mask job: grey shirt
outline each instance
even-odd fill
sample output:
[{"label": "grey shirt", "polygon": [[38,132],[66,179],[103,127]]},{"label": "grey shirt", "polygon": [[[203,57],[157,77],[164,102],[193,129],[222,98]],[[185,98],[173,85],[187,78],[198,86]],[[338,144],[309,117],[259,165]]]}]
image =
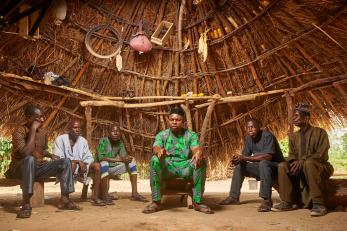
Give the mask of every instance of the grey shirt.
[{"label": "grey shirt", "polygon": [[276,138],[271,132],[265,131],[260,131],[260,139],[256,142],[253,140],[251,136],[247,136],[245,140],[244,149],[243,147],[242,155],[247,156],[256,155],[262,153],[270,154],[273,156],[272,157],[271,161],[278,162],[284,161],[284,159],[283,155]]}]

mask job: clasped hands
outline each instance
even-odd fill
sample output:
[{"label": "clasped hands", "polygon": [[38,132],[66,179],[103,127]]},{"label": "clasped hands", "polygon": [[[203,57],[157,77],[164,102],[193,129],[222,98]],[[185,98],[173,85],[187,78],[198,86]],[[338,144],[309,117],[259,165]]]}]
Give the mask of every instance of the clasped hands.
[{"label": "clasped hands", "polygon": [[304,162],[304,160],[293,160],[295,161],[291,162],[289,166],[291,174],[296,175],[294,176],[298,176],[300,172],[303,168]]},{"label": "clasped hands", "polygon": [[[191,159],[190,162],[192,162],[194,164],[194,168],[196,168],[200,166],[204,157],[202,150],[204,150],[200,147],[197,147],[192,150],[193,154]],[[167,151],[163,148],[161,148],[154,154],[160,159],[162,159],[169,155]]]},{"label": "clasped hands", "polygon": [[238,155],[233,155],[232,158],[231,162],[233,165],[237,165],[241,163],[245,163],[246,161],[245,157],[242,155],[236,154]]}]

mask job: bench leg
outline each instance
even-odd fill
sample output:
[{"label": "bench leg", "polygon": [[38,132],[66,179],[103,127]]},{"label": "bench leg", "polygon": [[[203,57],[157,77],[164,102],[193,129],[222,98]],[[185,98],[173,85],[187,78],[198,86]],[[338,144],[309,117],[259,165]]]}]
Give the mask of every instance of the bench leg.
[{"label": "bench leg", "polygon": [[192,195],[188,194],[187,197],[187,208],[189,209],[193,209],[193,204]]},{"label": "bench leg", "polygon": [[82,190],[81,197],[82,200],[86,200],[87,198],[88,189],[89,185],[85,185],[84,183]]},{"label": "bench leg", "polygon": [[44,182],[34,182],[34,191],[33,195],[30,200],[31,206],[34,207],[43,207],[44,205]]}]

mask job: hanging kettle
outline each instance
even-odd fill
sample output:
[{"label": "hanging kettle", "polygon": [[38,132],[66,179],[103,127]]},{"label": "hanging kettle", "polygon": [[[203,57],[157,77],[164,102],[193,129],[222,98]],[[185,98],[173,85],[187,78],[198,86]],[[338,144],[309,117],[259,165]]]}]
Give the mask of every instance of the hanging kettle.
[{"label": "hanging kettle", "polygon": [[145,53],[151,51],[152,47],[152,45],[148,38],[146,37],[145,33],[142,29],[143,24],[142,19],[139,24],[139,28],[137,33],[134,35],[132,35],[132,37],[129,43],[130,47],[134,50],[139,52],[141,55],[141,53]]}]

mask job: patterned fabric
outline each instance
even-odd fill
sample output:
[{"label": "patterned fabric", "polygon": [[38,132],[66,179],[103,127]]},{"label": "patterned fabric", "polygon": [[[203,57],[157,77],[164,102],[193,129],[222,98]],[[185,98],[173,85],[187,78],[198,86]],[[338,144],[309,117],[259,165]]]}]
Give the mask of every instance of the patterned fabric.
[{"label": "patterned fabric", "polygon": [[[26,144],[29,132],[29,128],[26,126],[21,126],[17,128],[16,128],[12,135],[12,145],[11,162],[10,166],[13,166],[19,161],[21,160],[26,157],[20,154],[22,153],[20,153]],[[46,151],[48,143],[47,133],[44,129],[40,128],[41,129],[38,129],[35,135],[35,149],[33,153],[30,154],[34,156],[40,159],[44,157],[45,155],[44,151]]]},{"label": "patterned fabric", "polygon": [[158,133],[155,138],[155,141],[152,147],[157,146],[166,150],[168,155],[167,159],[169,159],[169,161],[179,161],[191,159],[192,155],[192,149],[199,146],[199,144],[198,135],[194,132],[188,129],[185,132],[183,136],[177,137],[172,133],[171,129],[167,129]]},{"label": "patterned fabric", "polygon": [[177,137],[172,133],[171,128],[157,133],[153,147],[156,146],[163,148],[167,151],[167,155],[163,161],[160,161],[157,156],[153,156],[150,163],[150,182],[152,193],[152,197],[153,201],[161,201],[161,184],[162,180],[176,177],[188,179],[193,181],[193,201],[197,203],[201,203],[201,200],[204,189],[206,176],[206,166],[205,161],[201,167],[194,169],[194,164],[191,159],[192,157],[192,149],[199,146],[198,135],[194,132],[187,129],[183,135],[184,136]]},{"label": "patterned fabric", "polygon": [[[120,140],[113,145],[111,143],[108,137],[104,137],[99,140],[99,144],[97,148],[97,161],[100,162],[105,158],[106,158],[127,157],[128,155],[125,149],[124,143]],[[123,163],[119,162],[111,163],[110,161],[109,166],[111,167],[116,166],[121,164]]]},{"label": "patterned fabric", "polygon": [[138,174],[137,173],[137,167],[135,162],[134,160],[128,164],[122,163],[112,167],[109,166],[110,162],[106,161],[102,161],[100,162],[101,168],[101,178],[103,178],[109,175],[121,175],[128,172],[132,175]]},{"label": "patterned fabric", "polygon": [[152,201],[161,201],[161,183],[163,179],[178,178],[176,177],[187,179],[193,181],[193,201],[196,203],[201,203],[202,197],[204,190],[205,183],[206,177],[206,165],[204,161],[202,166],[195,169],[192,161],[188,160],[176,161],[173,162],[166,158],[164,162],[161,162],[157,156],[153,156],[150,163],[150,183],[152,194]]}]

